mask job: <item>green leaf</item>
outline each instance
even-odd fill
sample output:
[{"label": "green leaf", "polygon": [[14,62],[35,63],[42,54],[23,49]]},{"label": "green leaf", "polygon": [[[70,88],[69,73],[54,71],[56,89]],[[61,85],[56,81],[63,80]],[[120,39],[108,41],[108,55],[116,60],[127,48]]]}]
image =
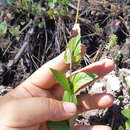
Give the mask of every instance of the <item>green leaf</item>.
[{"label": "green leaf", "polygon": [[69,125],[69,121],[65,120],[66,121],[54,122],[48,122],[47,124],[50,128],[54,128],[54,130],[61,130],[62,127],[62,130],[70,130]]},{"label": "green leaf", "polygon": [[124,115],[124,116],[130,120],[130,109],[125,109],[120,112]]},{"label": "green leaf", "polygon": [[71,50],[68,48],[66,48],[64,55],[64,61],[65,63],[70,64],[72,63],[72,59]]},{"label": "green leaf", "polygon": [[129,120],[125,122],[126,129],[129,129],[130,127],[130,120]]},{"label": "green leaf", "polygon": [[63,10],[59,9],[56,10],[58,10],[58,14],[62,16],[67,16],[69,11],[68,12],[68,8],[64,8]]},{"label": "green leaf", "polygon": [[19,25],[15,27],[13,27],[9,30],[12,35],[12,36],[16,36],[19,35],[20,25]]},{"label": "green leaf", "polygon": [[44,25],[42,22],[38,24],[38,26],[41,30],[44,26]]},{"label": "green leaf", "polygon": [[5,22],[0,22],[0,35],[2,35],[6,34],[7,30],[7,23]]},{"label": "green leaf", "polygon": [[25,25],[26,23],[27,22],[23,21],[19,23],[22,25]]},{"label": "green leaf", "polygon": [[49,0],[47,1],[50,8],[54,8],[56,3],[57,3],[58,0]]},{"label": "green leaf", "polygon": [[58,2],[62,5],[67,5],[72,1],[70,0],[58,0]]},{"label": "green leaf", "polygon": [[118,130],[126,130],[121,126],[119,126]]},{"label": "green leaf", "polygon": [[33,1],[31,0],[19,0],[18,2],[20,3],[18,3],[20,7],[24,10],[28,10],[27,11],[31,10]]},{"label": "green leaf", "polygon": [[74,88],[74,92],[76,92],[79,88],[92,81],[96,78],[97,78],[97,75],[92,73],[86,72],[82,72],[80,73],[79,73],[73,76],[71,80],[73,84]]},{"label": "green leaf", "polygon": [[33,3],[31,10],[33,15],[41,15],[47,10],[41,6],[41,5],[37,3]]},{"label": "green leaf", "polygon": [[71,92],[71,90],[70,85],[68,79],[64,76],[66,75],[64,75],[60,72],[57,71],[57,70],[50,68],[52,69],[50,69],[53,74],[60,85],[66,90],[70,92]]},{"label": "green leaf", "polygon": [[72,0],[49,0],[47,1],[49,6],[51,7],[49,8],[55,8],[55,4],[58,3],[64,6],[69,4],[71,1]]},{"label": "green leaf", "polygon": [[[68,42],[67,47],[65,51],[64,58],[64,62],[68,64],[79,64],[81,59],[81,37],[79,33],[78,35],[70,39],[69,44]],[[80,28],[79,25],[77,23],[77,28],[81,29]]]},{"label": "green leaf", "polygon": [[70,40],[67,46],[64,57],[65,63],[69,64],[73,63],[71,64],[76,64],[80,62],[81,56],[80,41],[80,35],[77,35],[77,36],[71,39]]},{"label": "green leaf", "polygon": [[75,104],[77,104],[77,98],[74,94],[69,92],[70,91],[66,91],[64,92],[63,101],[66,102],[71,102]]}]

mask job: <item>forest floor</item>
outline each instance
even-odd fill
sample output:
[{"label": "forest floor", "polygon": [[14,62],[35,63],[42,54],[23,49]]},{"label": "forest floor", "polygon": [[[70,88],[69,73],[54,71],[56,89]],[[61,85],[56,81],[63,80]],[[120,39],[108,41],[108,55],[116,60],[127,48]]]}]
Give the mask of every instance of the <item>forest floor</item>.
[{"label": "forest floor", "polygon": [[[20,0],[15,1],[14,3],[9,0],[6,2],[3,0],[0,1],[0,93],[2,96],[26,79],[43,64],[52,59],[58,55],[63,52],[69,39],[75,21],[76,9],[76,1],[72,1],[67,7],[61,6],[57,3],[50,5],[46,2],[41,0],[39,1],[35,1],[30,3],[31,0],[22,0],[25,2],[20,2]],[[82,113],[77,117],[76,122],[83,124],[103,124],[111,126],[113,130],[117,130],[120,125],[124,126],[125,118],[121,114],[121,110],[128,108],[130,108],[130,49],[130,1],[126,0],[82,0],[80,4],[80,14],[78,18],[78,22],[80,23],[81,31],[81,39],[82,43],[86,46],[86,50],[87,54],[84,58],[81,63],[81,68],[87,65],[105,58],[109,58],[115,61],[116,66],[115,70],[103,78],[97,81],[92,85],[82,90],[83,92],[90,93],[101,93],[103,92],[112,94],[115,98],[113,106],[109,108],[101,110],[95,110],[88,112]]]}]

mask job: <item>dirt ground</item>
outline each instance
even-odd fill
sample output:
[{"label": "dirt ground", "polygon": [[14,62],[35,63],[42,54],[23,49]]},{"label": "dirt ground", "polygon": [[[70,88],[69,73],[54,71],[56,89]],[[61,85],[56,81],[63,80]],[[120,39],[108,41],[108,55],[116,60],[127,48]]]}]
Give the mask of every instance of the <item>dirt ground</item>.
[{"label": "dirt ground", "polygon": [[[83,67],[87,65],[105,58],[109,58],[115,61],[116,67],[114,71],[87,88],[82,90],[82,92],[91,93],[111,93],[115,98],[114,105],[110,108],[99,110],[95,110],[88,112],[82,113],[77,117],[76,122],[83,124],[102,124],[111,126],[113,130],[117,130],[120,125],[124,126],[125,118],[121,115],[120,111],[125,108],[130,108],[130,97],[128,93],[129,88],[126,82],[126,77],[129,77],[130,73],[130,1],[126,0],[82,0],[80,7],[80,16],[78,20],[80,24],[81,30],[81,36],[82,43],[86,46],[86,50],[87,54],[81,63],[80,67]],[[55,57],[61,53],[65,48],[75,21],[76,7],[75,0],[69,6],[67,15],[60,16],[62,15],[55,14],[55,17],[50,17],[45,13],[39,17],[31,15],[26,17],[26,13],[20,13],[15,10],[13,6],[9,7],[0,6],[1,13],[0,14],[0,21],[5,20],[7,21],[9,27],[12,26],[12,27],[20,25],[20,34],[17,36],[12,36],[8,30],[5,36],[0,36],[0,94],[3,95],[9,91],[14,88],[28,77],[42,65],[51,59]],[[108,43],[110,43],[110,36],[114,34],[117,38],[117,42],[116,45],[108,48]],[[43,7],[47,8],[46,2],[41,0],[40,3]],[[36,20],[35,24],[29,19]],[[113,89],[112,85],[118,86]],[[42,22],[43,26],[40,26]]]}]

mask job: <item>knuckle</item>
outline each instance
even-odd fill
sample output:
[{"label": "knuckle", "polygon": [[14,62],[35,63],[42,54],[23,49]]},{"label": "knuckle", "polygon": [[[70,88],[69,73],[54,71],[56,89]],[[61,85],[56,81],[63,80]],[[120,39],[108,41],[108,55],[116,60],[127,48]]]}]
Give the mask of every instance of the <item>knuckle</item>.
[{"label": "knuckle", "polygon": [[60,112],[61,114],[62,112],[62,106],[60,102],[52,99],[47,99],[47,103],[48,113],[51,120],[53,121],[54,118],[54,120],[59,119]]}]

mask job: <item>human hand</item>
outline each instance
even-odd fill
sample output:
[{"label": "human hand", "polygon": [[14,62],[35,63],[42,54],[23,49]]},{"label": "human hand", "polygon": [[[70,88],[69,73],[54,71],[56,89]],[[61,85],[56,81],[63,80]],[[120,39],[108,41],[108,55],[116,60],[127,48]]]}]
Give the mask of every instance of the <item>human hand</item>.
[{"label": "human hand", "polygon": [[[3,130],[51,130],[47,127],[46,122],[49,121],[59,121],[68,119],[75,115],[77,112],[81,112],[90,110],[95,109],[100,109],[108,107],[112,105],[113,101],[113,97],[109,94],[92,94],[94,95],[86,94],[78,97],[79,104],[77,106],[72,103],[67,103],[60,101],[63,95],[63,88],[58,85],[53,75],[50,70],[50,68],[53,68],[63,73],[64,73],[69,69],[69,65],[66,65],[63,60],[63,54],[59,55],[59,56],[45,64],[39,69],[34,73],[26,80],[15,89],[10,92],[4,96],[0,98],[0,129]],[[114,66],[113,62],[110,60],[105,60],[98,62],[88,66],[78,71],[90,72],[94,73],[100,76],[103,76],[113,70]],[[81,126],[77,125],[73,127],[73,130],[110,130],[112,129],[106,126]]]}]

